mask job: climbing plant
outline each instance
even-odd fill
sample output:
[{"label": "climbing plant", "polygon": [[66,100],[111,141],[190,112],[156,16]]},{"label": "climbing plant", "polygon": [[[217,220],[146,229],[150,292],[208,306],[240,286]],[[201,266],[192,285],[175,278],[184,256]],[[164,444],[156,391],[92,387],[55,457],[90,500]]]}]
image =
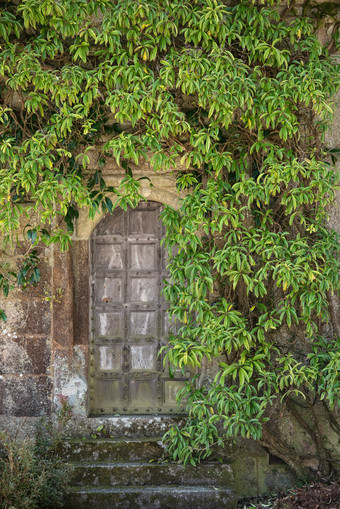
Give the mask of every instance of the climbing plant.
[{"label": "climbing plant", "polygon": [[[170,279],[164,290],[173,318],[173,328],[165,354],[172,365],[196,369],[213,361],[218,367],[208,381],[194,376],[179,396],[186,399],[189,416],[185,427],[171,429],[166,438],[171,456],[185,462],[207,458],[217,444],[240,436],[258,439],[274,453],[284,459],[302,477],[309,473],[296,452],[273,430],[278,416],[289,414],[314,442],[321,462],[320,473],[325,476],[337,465],[332,446],[325,438],[320,408],[335,433],[340,431],[335,412],[340,390],[339,377],[340,363],[338,325],[330,303],[339,289],[339,238],[326,224],[338,179],[334,167],[337,151],[325,147],[323,139],[333,117],[332,100],[340,82],[339,66],[332,54],[339,46],[338,24],[329,35],[329,46],[322,46],[314,31],[323,15],[337,16],[332,1],[320,9],[308,0],[301,12],[294,1],[262,0],[27,0],[10,2],[0,1],[1,60],[0,65],[1,106],[0,151],[0,229],[6,245],[16,242],[20,230],[31,244],[18,273],[3,265],[0,274],[0,285],[6,294],[15,285],[35,284],[39,278],[37,245],[56,243],[64,250],[71,240],[73,221],[81,207],[87,207],[92,218],[99,209],[110,212],[116,207],[135,206],[141,198],[141,180],[134,177],[130,166],[147,160],[158,173],[176,167],[177,185],[186,195],[177,211],[167,206],[162,216],[167,229],[165,244],[170,253]],[[111,157],[122,168],[124,177],[118,187],[107,186],[101,170]]]}]

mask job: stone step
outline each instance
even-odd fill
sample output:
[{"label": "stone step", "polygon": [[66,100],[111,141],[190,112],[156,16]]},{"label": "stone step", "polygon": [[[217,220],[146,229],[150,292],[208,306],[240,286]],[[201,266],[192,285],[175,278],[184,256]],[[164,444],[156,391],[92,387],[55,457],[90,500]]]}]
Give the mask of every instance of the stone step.
[{"label": "stone step", "polygon": [[206,486],[202,487],[194,486],[156,486],[104,487],[100,486],[96,487],[92,487],[71,488],[66,498],[66,503],[64,507],[68,509],[235,509],[237,506],[237,498],[234,492],[228,489],[215,488],[214,486]]},{"label": "stone step", "polygon": [[195,467],[191,465],[184,466],[176,463],[160,463],[156,462],[152,463],[142,462],[137,463],[130,462],[128,463],[86,463],[72,464],[73,472],[71,481],[73,486],[99,486],[158,485],[190,485],[195,486],[212,485],[216,487],[220,487],[229,488],[233,486],[233,473],[230,465],[216,462],[203,463]]},{"label": "stone step", "polygon": [[83,438],[81,437],[91,438],[91,435],[96,434],[99,429],[105,429],[106,436],[123,437],[129,438],[138,437],[144,438],[148,437],[163,436],[165,432],[169,430],[172,426],[180,426],[186,420],[179,416],[161,416],[113,416],[82,418],[77,416],[66,423],[62,431],[63,438]]},{"label": "stone step", "polygon": [[150,460],[162,458],[164,451],[160,436],[155,438],[131,438],[90,439],[82,440],[76,439],[64,440],[60,447],[58,452],[65,462],[78,463],[84,461],[90,463],[97,462],[101,463]]}]

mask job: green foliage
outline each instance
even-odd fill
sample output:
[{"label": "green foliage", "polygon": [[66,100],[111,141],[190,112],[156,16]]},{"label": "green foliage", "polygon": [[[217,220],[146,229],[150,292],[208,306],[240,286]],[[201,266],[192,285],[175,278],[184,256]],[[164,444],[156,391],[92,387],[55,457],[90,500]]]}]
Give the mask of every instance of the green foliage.
[{"label": "green foliage", "polygon": [[56,424],[52,425],[45,420],[39,421],[34,440],[29,438],[23,439],[12,437],[5,433],[0,433],[0,507],[5,509],[10,507],[18,509],[35,509],[64,507],[63,499],[69,476],[68,467],[58,458],[57,449],[60,444],[62,428],[71,416],[69,403],[64,398],[61,402],[61,407],[57,415]]},{"label": "green foliage", "polygon": [[[178,188],[188,192],[178,211],[167,208],[162,216],[168,232],[165,243],[170,253],[170,280],[165,289],[175,324],[166,355],[173,365],[198,367],[216,357],[221,363],[211,386],[201,386],[191,380],[183,391],[190,418],[186,428],[171,431],[168,437],[172,455],[185,462],[207,456],[222,432],[225,438],[243,436],[261,439],[270,405],[296,398],[323,401],[331,413],[339,397],[339,356],[336,338],[325,332],[329,316],[329,297],[339,291],[339,247],[337,234],[326,228],[327,214],[339,181],[333,167],[338,152],[327,150],[322,141],[332,119],[332,99],[340,83],[339,65],[317,39],[312,22],[305,16],[287,18],[293,3],[270,0],[246,0],[226,2],[219,0],[90,0],[27,0],[5,4],[0,19],[2,54],[0,69],[1,101],[0,158],[0,230],[6,242],[12,242],[26,221],[31,245],[57,243],[66,249],[80,207],[88,207],[90,217],[117,207],[135,206],[141,198],[140,181],[134,177],[130,166],[148,160],[157,172],[178,167]],[[126,174],[118,187],[107,186],[102,169],[111,157]],[[18,278],[19,284],[36,283],[38,276],[32,255]],[[340,44],[337,29],[329,46],[332,51]],[[4,275],[0,284],[6,292],[10,275]],[[96,146],[100,153],[95,162],[91,159]]]},{"label": "green foliage", "polygon": [[[23,259],[18,271],[12,270],[9,263],[3,263],[0,267],[0,289],[5,297],[7,297],[10,291],[14,289],[16,286],[24,289],[28,286],[31,285],[35,286],[40,280],[40,272],[37,266],[39,262],[39,258],[35,249],[31,249],[31,245],[23,258]],[[27,235],[34,244],[34,240],[36,237],[36,230],[29,230]],[[7,321],[7,317],[4,310],[0,308],[0,320]]]},{"label": "green foliage", "polygon": [[0,460],[1,467],[0,484],[0,507],[4,508],[11,507],[19,508],[62,507],[62,492],[66,474],[56,462],[52,460],[38,460],[34,453],[34,448],[32,444],[29,440],[22,441],[17,441],[4,434],[0,435],[2,452]]}]

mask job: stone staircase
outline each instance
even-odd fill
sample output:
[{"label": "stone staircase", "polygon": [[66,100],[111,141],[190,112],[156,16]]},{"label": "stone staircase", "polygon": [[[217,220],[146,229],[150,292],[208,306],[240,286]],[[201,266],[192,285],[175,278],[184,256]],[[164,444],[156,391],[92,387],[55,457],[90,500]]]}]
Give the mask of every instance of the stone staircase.
[{"label": "stone staircase", "polygon": [[164,425],[161,434],[159,427],[149,431],[149,436],[145,436],[145,429],[141,428],[136,432],[133,426],[129,432],[129,426],[120,429],[120,437],[117,429],[110,433],[109,438],[73,438],[65,439],[60,453],[65,462],[71,464],[72,474],[71,486],[67,494],[64,509],[154,509],[234,509],[236,505],[236,496],[233,490],[233,473],[230,463],[211,462],[202,464],[196,467],[186,466],[164,461],[161,436],[164,432]]}]

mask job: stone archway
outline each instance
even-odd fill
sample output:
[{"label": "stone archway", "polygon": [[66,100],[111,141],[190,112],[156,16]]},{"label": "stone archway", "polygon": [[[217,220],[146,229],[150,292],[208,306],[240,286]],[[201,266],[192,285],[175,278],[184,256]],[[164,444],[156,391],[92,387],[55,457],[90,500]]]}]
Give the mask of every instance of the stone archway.
[{"label": "stone archway", "polygon": [[[89,319],[90,313],[90,263],[89,259],[90,251],[90,239],[93,231],[103,219],[103,215],[98,211],[94,218],[90,218],[86,208],[81,208],[79,212],[79,216],[76,220],[71,249],[63,253],[59,253],[59,248],[53,247],[52,294],[56,296],[61,289],[63,298],[53,301],[52,338],[52,356],[53,362],[52,381],[53,385],[52,398],[56,409],[59,405],[59,394],[68,395],[74,414],[77,418],[89,416],[90,410],[89,387],[90,383],[89,368],[90,355],[89,340],[92,326]],[[142,195],[149,200],[177,208],[180,197],[176,188],[174,175],[172,170],[161,174],[155,174],[148,166],[142,167],[133,167],[134,176],[138,177],[148,175],[150,180],[142,180],[141,189]],[[104,172],[107,184],[118,187],[121,180],[124,175],[118,167],[106,168]]]}]

